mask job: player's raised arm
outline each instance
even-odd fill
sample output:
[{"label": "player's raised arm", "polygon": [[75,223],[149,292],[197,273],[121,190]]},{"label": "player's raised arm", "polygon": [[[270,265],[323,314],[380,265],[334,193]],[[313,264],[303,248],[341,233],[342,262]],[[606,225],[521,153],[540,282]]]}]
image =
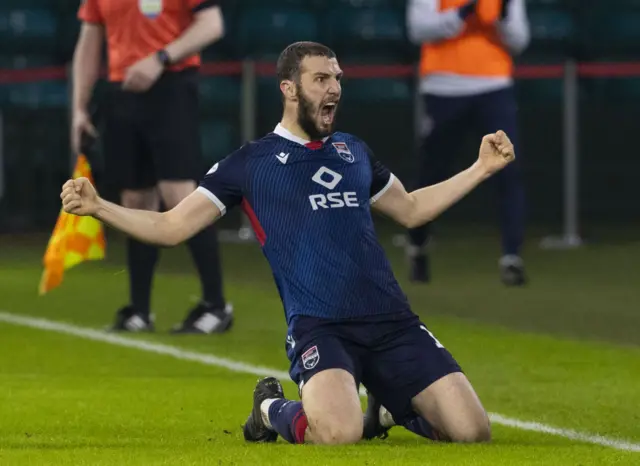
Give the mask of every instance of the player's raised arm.
[{"label": "player's raised arm", "polygon": [[100,198],[87,178],[79,178],[67,181],[63,186],[61,194],[63,209],[69,213],[82,216],[92,216],[121,231],[141,241],[166,246],[173,246],[182,242],[194,235],[221,216],[221,210],[203,194],[195,191],[175,207],[169,211],[161,213],[157,212],[124,208]]},{"label": "player's raised arm", "polygon": [[408,193],[400,181],[392,178],[388,187],[375,201],[374,207],[407,228],[413,228],[433,220],[497,171],[501,170],[515,159],[513,145],[503,130],[496,133],[487,135],[482,140],[478,160],[469,168],[459,173],[446,181]]},{"label": "player's raised arm", "polygon": [[63,207],[66,212],[82,216],[92,216],[121,231],[141,241],[166,246],[173,246],[188,239],[225,214],[227,210],[240,203],[243,197],[244,175],[244,166],[246,151],[245,146],[214,165],[205,176],[200,186],[173,209],[162,213],[125,208],[109,202],[99,197],[88,179],[82,178],[67,181],[63,186],[61,196]]}]

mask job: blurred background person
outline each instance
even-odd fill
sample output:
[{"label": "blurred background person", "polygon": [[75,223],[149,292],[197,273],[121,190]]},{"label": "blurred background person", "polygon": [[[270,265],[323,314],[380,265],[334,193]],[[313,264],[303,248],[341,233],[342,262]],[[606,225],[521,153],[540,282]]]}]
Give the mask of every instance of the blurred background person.
[{"label": "blurred background person", "polygon": [[[75,51],[73,67],[73,104],[72,147],[76,153],[80,153],[83,135],[98,136],[87,109],[101,66],[102,47],[105,36],[107,40],[109,88],[101,110],[104,120],[104,129],[99,138],[103,144],[106,181],[118,186],[122,206],[146,210],[171,209],[194,190],[200,177],[201,150],[198,103],[198,68],[200,64],[199,51],[223,36],[223,18],[217,0],[85,0],[79,9],[78,17],[83,22]],[[205,333],[223,332],[230,328],[233,317],[231,307],[225,302],[216,232],[211,226],[190,240],[188,246],[200,276],[203,294],[200,302],[173,331],[177,333]],[[129,276],[130,302],[117,312],[113,330],[128,331],[154,330],[150,302],[153,274],[160,253],[157,247],[127,239],[127,265]]]},{"label": "blurred background person", "polygon": [[[495,182],[499,191],[502,244],[502,255],[499,261],[500,278],[505,285],[518,286],[526,283],[524,263],[521,256],[524,234],[524,221],[525,197],[521,173],[522,150],[519,146],[516,117],[517,107],[513,84],[513,56],[524,51],[530,41],[530,32],[524,0],[409,0],[407,11],[407,28],[410,41],[421,46],[419,91],[422,96],[424,108],[418,186],[426,186],[445,180],[451,169],[451,162],[465,134],[470,130],[484,134],[503,129],[515,145],[518,161],[496,176]],[[430,224],[409,231],[410,278],[417,282],[430,282],[431,276],[428,246],[431,235]]]}]

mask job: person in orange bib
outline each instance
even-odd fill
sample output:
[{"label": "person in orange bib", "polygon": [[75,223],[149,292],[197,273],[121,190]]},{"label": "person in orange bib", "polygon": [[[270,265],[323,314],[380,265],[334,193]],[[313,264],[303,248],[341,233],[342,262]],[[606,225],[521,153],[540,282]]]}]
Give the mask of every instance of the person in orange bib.
[{"label": "person in orange bib", "polygon": [[[108,59],[108,79],[107,94],[99,109],[104,122],[99,139],[102,143],[105,163],[105,181],[119,190],[121,203],[126,207],[144,210],[159,210],[161,203],[169,210],[194,191],[201,174],[202,157],[200,144],[197,72],[201,60],[198,52],[224,35],[224,23],[218,0],[83,0],[78,13],[82,26],[74,57],[73,70],[73,119],[71,136],[73,148],[78,154],[87,135],[98,137],[87,109],[101,66],[102,46],[106,36]],[[173,331],[177,333],[194,333],[209,334],[230,329],[233,315],[223,296],[221,268],[215,229],[207,228],[191,239],[188,245],[199,273],[203,291],[202,300]],[[130,302],[117,312],[112,330],[135,332],[154,330],[153,315],[149,309],[153,274],[159,255],[158,247],[130,239],[127,243]]]},{"label": "person in orange bib", "polygon": [[[422,46],[420,66],[421,81],[420,85],[425,111],[422,127],[421,159],[418,184],[422,187],[444,180],[450,167],[451,158],[461,140],[461,135],[471,126],[475,131],[485,135],[503,129],[518,149],[518,136],[516,118],[517,108],[513,85],[513,56],[522,52],[529,45],[530,33],[524,0],[409,0],[407,12],[407,27],[410,40]],[[524,235],[524,208],[525,198],[520,166],[522,157],[496,177],[499,197],[502,239],[502,255],[498,263],[502,282],[510,287],[524,285],[527,279],[521,253]],[[411,279],[418,282],[430,282],[431,274],[427,249],[431,235],[430,225],[408,231],[410,242],[408,250],[411,261]]]}]

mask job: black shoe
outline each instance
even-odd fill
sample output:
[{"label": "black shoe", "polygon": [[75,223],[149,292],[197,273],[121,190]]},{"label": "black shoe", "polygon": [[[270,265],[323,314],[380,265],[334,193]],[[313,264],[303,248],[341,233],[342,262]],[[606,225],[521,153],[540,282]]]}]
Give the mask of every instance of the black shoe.
[{"label": "black shoe", "polygon": [[284,398],[283,388],[278,380],[273,377],[268,377],[258,381],[253,393],[253,407],[252,411],[243,427],[244,437],[246,441],[255,442],[275,442],[278,437],[278,433],[267,427],[262,418],[261,407],[261,403],[268,399],[280,399]]},{"label": "black shoe", "polygon": [[427,283],[430,281],[430,264],[428,255],[424,254],[418,254],[410,258],[410,280],[414,282]]},{"label": "black shoe", "polygon": [[527,283],[527,279],[523,262],[521,258],[517,256],[505,256],[500,259],[500,276],[501,280],[505,286],[523,286]]},{"label": "black shoe", "polygon": [[231,329],[233,322],[233,308],[229,303],[223,308],[215,308],[205,303],[201,303],[189,312],[185,320],[181,323],[175,326],[170,332],[174,334],[204,334],[223,333]]},{"label": "black shoe", "polygon": [[116,332],[152,332],[155,330],[153,320],[153,315],[146,316],[142,314],[136,313],[133,307],[129,305],[124,307],[117,312],[114,324],[108,328],[109,331]]},{"label": "black shoe", "polygon": [[379,438],[383,439],[387,438],[389,428],[382,426],[380,422],[380,411],[381,405],[368,390],[367,392],[367,408],[364,417],[363,439],[370,440],[374,438]]}]

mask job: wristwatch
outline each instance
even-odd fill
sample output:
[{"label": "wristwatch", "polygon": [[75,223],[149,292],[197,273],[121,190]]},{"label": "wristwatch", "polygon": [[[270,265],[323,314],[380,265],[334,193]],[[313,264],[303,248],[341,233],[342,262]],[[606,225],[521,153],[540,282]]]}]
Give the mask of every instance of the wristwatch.
[{"label": "wristwatch", "polygon": [[163,68],[165,68],[171,65],[171,59],[165,49],[160,49],[162,50],[157,51],[156,55],[160,63],[162,64]]}]

